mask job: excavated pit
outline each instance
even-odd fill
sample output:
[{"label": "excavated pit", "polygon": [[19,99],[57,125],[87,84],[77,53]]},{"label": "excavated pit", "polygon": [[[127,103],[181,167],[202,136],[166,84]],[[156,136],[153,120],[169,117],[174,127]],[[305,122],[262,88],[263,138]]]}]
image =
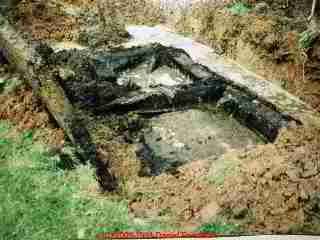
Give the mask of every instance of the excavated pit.
[{"label": "excavated pit", "polygon": [[223,154],[229,151],[274,141],[280,128],[285,127],[291,119],[277,111],[273,105],[264,101],[242,88],[233,84],[204,66],[194,62],[184,50],[171,47],[166,47],[160,44],[150,44],[144,46],[114,49],[110,51],[103,51],[95,52],[84,49],[60,50],[51,53],[46,57],[50,63],[56,65],[59,70],[59,82],[73,105],[87,117],[86,121],[90,129],[98,129],[97,125],[101,124],[112,125],[111,116],[118,119],[120,125],[125,126],[122,130],[131,136],[130,142],[136,145],[136,157],[142,161],[144,167],[140,172],[141,176],[159,175],[163,172],[174,172],[176,168],[190,161],[199,160],[216,159]]},{"label": "excavated pit", "polygon": [[119,135],[126,135],[127,142],[137,145],[136,157],[143,161],[141,175],[158,175],[165,171],[174,172],[177,167],[191,161],[206,159],[215,159],[230,150],[242,148],[265,142],[274,142],[280,129],[287,126],[292,118],[278,111],[276,106],[248,89],[194,61],[183,48],[170,47],[154,43],[131,47],[122,47],[105,50],[97,50],[82,48],[65,49],[61,46],[54,48],[43,42],[33,45],[28,44],[5,19],[1,17],[0,44],[6,58],[19,72],[23,74],[35,93],[41,100],[76,148],[83,161],[88,161],[97,168],[97,178],[104,189],[111,190],[115,188],[113,175],[108,172],[110,159],[100,152],[113,134],[112,128]]}]

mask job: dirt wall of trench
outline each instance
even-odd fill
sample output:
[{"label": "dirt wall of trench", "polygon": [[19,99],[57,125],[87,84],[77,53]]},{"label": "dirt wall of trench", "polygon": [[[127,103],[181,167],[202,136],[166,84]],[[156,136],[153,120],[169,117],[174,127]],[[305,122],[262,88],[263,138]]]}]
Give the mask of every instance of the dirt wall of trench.
[{"label": "dirt wall of trench", "polygon": [[244,67],[273,82],[283,87],[293,94],[298,96],[303,100],[310,104],[319,111],[320,109],[320,98],[319,94],[320,86],[320,41],[319,37],[308,43],[302,43],[303,38],[308,34],[305,32],[310,26],[306,19],[312,6],[306,2],[301,4],[290,2],[287,7],[284,1],[265,1],[261,6],[261,1],[246,1],[249,12],[245,14],[235,14],[230,10],[233,5],[212,3],[207,3],[195,4],[188,15],[181,17],[176,21],[175,26],[178,30],[196,37],[201,41],[212,46],[220,54],[235,61]]},{"label": "dirt wall of trench", "polygon": [[12,10],[7,13],[11,20],[11,22],[17,29],[21,31],[26,38],[32,41],[71,41],[94,47],[101,46],[111,46],[116,45],[128,40],[129,36],[125,28],[125,24],[158,24],[164,19],[159,10],[160,6],[153,2],[149,2],[145,0],[137,0],[133,1],[127,0],[123,1],[105,0],[92,1],[88,0],[73,0],[51,1],[37,0],[33,1],[27,0],[21,0]]}]

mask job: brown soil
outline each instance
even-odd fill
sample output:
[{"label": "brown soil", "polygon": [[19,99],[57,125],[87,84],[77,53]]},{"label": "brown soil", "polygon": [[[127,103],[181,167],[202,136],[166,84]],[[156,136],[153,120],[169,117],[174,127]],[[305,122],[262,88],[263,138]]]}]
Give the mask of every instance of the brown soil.
[{"label": "brown soil", "polygon": [[28,39],[37,41],[38,40],[72,40],[76,37],[74,35],[77,25],[76,26],[77,21],[74,17],[68,16],[62,11],[61,6],[52,4],[47,4],[46,1],[40,1],[42,0],[34,1],[24,0],[19,3],[18,8],[14,12],[14,22],[16,26],[24,32],[28,34]]},{"label": "brown soil", "polygon": [[[123,179],[122,191],[118,194],[129,201],[129,209],[136,217],[161,220],[172,225],[180,226],[187,230],[193,230],[205,223],[211,223],[216,220],[223,219],[229,224],[240,226],[245,233],[320,233],[319,183],[320,173],[320,128],[314,126],[300,127],[292,126],[287,130],[283,130],[274,144],[269,144],[245,150],[230,152],[214,163],[206,160],[192,162],[179,168],[175,174],[162,174],[156,177],[139,177],[138,175],[141,165],[134,157],[133,149],[122,147],[125,145],[114,145],[110,152],[113,160],[113,171],[117,172],[119,179]],[[219,182],[212,179],[222,178]]]},{"label": "brown soil", "polygon": [[[274,144],[261,145],[257,148],[229,153],[216,162],[204,161],[196,161],[179,168],[175,174],[165,174],[155,177],[139,177],[138,173],[141,164],[135,160],[133,150],[117,143],[110,149],[109,153],[113,160],[113,171],[117,172],[119,179],[123,179],[122,191],[119,195],[129,200],[129,209],[136,217],[155,218],[189,229],[193,230],[203,224],[222,217],[228,219],[228,223],[242,226],[246,233],[319,233],[320,229],[319,183],[320,171],[320,128],[312,126],[304,127],[298,127],[294,126],[282,132]],[[219,175],[223,175],[224,180],[222,186],[209,180]],[[224,171],[218,164],[230,164],[234,166],[229,171]]]},{"label": "brown soil", "polygon": [[[27,39],[35,41],[79,41],[79,35],[83,29],[93,27],[91,26],[99,25],[97,5],[95,1],[83,0],[69,0],[56,2],[52,1],[48,1],[36,0],[38,1],[23,0],[19,4],[17,9],[13,13],[13,22],[17,28],[21,30],[25,34]],[[125,28],[120,28],[120,25],[115,23],[109,26],[112,34],[106,31],[101,28],[92,35],[91,38],[98,38],[101,34],[105,39],[105,44],[117,42],[116,43],[122,42],[127,37],[122,37]],[[80,16],[79,12],[74,14],[68,14],[65,10],[66,7],[72,8],[72,6],[76,6],[83,15]],[[92,22],[92,16],[95,16],[95,21]]]},{"label": "brown soil", "polygon": [[17,125],[19,131],[28,130],[34,130],[34,140],[46,144],[56,146],[61,146],[64,142],[65,136],[61,128],[57,127],[55,122],[51,118],[49,114],[43,106],[33,99],[32,91],[28,88],[24,87],[18,90],[17,90],[15,94],[11,94],[8,96],[0,95],[0,120],[8,120]]},{"label": "brown soil", "polygon": [[150,219],[157,219],[168,224],[186,228],[193,229],[213,217],[216,212],[208,213],[201,213],[202,208],[206,207],[215,200],[216,193],[214,185],[210,185],[206,178],[210,163],[209,161],[196,161],[179,168],[176,173],[172,174],[166,173],[153,177],[139,177],[141,163],[135,158],[131,149],[125,153],[125,149],[116,144],[112,147],[120,147],[122,156],[119,159],[119,148],[114,151],[109,152],[112,162],[112,171],[117,173],[117,177],[122,180],[120,196],[128,200],[129,210],[135,217]]},{"label": "brown soil", "polygon": [[214,199],[214,187],[205,182],[203,178],[208,168],[208,163],[204,161],[198,161],[187,165],[179,169],[178,173],[173,175],[169,174],[164,174],[160,176],[152,178],[140,178],[133,182],[128,182],[129,194],[131,197],[129,204],[130,210],[141,216],[148,217],[157,217],[162,216],[171,217],[171,221],[173,220],[180,224],[185,223],[196,217],[201,209],[208,204]]},{"label": "brown soil", "polygon": [[275,143],[261,146],[254,150],[236,156],[238,164],[232,174],[227,176],[223,186],[219,192],[219,204],[230,218],[231,222],[244,222],[245,229],[249,232],[268,233],[320,233],[320,225],[319,185],[320,177],[320,129],[313,127],[307,128],[299,127],[282,132]]},{"label": "brown soil", "polygon": [[179,168],[174,174],[166,173],[153,177],[141,177],[140,172],[143,166],[140,160],[138,160],[135,153],[136,147],[123,141],[122,137],[118,137],[104,144],[99,145],[100,152],[109,160],[109,169],[116,177],[120,185],[120,187],[116,193],[117,197],[112,194],[108,196],[128,200],[129,210],[132,215],[139,218],[156,219],[166,222],[168,221],[173,225],[189,227],[196,226],[200,223],[192,221],[195,217],[199,217],[199,211],[205,206],[214,200],[215,186],[209,184],[209,182],[205,179],[210,166],[210,161],[199,161],[191,163]]},{"label": "brown soil", "polygon": [[[18,29],[19,29],[25,34],[27,39],[35,41],[53,40],[58,41],[77,41],[83,43],[81,39],[80,33],[84,32],[88,29],[93,27],[95,30],[86,37],[94,39],[97,38],[98,44],[115,45],[127,40],[128,35],[125,29],[125,23],[142,24],[155,24],[160,22],[162,18],[161,13],[158,6],[145,0],[127,1],[120,1],[109,0],[105,1],[75,0],[48,1],[40,0],[32,1],[28,0],[22,0],[12,14],[12,21]],[[79,12],[72,15],[67,13],[64,9],[76,7]],[[103,21],[108,24],[103,26]],[[100,13],[98,7],[100,5]]]}]

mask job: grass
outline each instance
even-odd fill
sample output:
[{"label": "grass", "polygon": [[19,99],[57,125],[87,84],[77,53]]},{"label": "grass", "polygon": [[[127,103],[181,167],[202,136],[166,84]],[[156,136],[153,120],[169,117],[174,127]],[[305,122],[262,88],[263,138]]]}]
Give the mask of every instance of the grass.
[{"label": "grass", "polygon": [[[7,122],[0,121],[0,128],[0,212],[1,217],[0,226],[0,239],[22,239],[26,240],[55,239],[76,239],[81,236],[92,240],[98,232],[105,231],[167,231],[171,229],[158,223],[148,224],[133,224],[128,214],[126,201],[114,202],[106,197],[93,197],[89,195],[88,189],[96,184],[93,174],[93,170],[88,166],[79,166],[73,170],[63,170],[58,167],[60,159],[56,156],[50,157],[46,154],[45,147],[33,143],[31,131],[13,135],[14,127]],[[97,227],[97,224],[108,224],[107,228],[102,229]]]},{"label": "grass", "polygon": [[319,33],[313,32],[309,30],[306,30],[300,34],[299,43],[300,48],[306,50],[312,47],[313,44],[319,35]]},{"label": "grass", "polygon": [[212,233],[223,234],[228,234],[239,233],[239,227],[233,224],[226,224],[220,221],[217,222],[209,223],[203,225],[199,227],[197,231],[200,232]]},{"label": "grass", "polygon": [[229,10],[232,14],[241,16],[245,15],[250,12],[250,8],[245,4],[241,2],[238,2],[234,4],[229,8]]}]

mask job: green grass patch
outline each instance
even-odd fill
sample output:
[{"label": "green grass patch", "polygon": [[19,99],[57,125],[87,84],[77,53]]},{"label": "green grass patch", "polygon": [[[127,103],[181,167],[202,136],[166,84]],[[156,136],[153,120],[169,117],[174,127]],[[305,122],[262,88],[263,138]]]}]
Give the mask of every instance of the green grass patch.
[{"label": "green grass patch", "polygon": [[204,224],[197,229],[198,232],[217,233],[218,234],[232,234],[239,233],[240,227],[234,224],[228,224],[221,220],[221,219],[219,220],[214,220],[210,223],[208,223]]},{"label": "green grass patch", "polygon": [[299,40],[299,44],[300,48],[306,50],[312,47],[312,46],[315,41],[319,36],[319,34],[318,32],[314,32],[309,30],[307,30],[301,33],[300,32]]},{"label": "green grass patch", "polygon": [[247,5],[241,2],[238,2],[232,5],[232,6],[227,9],[234,15],[242,16],[248,14],[251,10],[251,8]]},{"label": "green grass patch", "polygon": [[[5,137],[13,128],[7,122],[0,122],[0,213],[1,217],[0,226],[0,239],[34,240],[75,239],[82,236],[86,239],[94,239],[96,234],[102,231],[168,231],[171,227],[166,227],[156,222],[152,224],[132,224],[132,220],[128,215],[127,205],[125,201],[115,202],[105,197],[94,198],[85,191],[90,186],[96,184],[94,177],[94,170],[89,166],[79,166],[73,170],[63,170],[59,168],[59,156],[48,157],[44,146],[34,144],[32,140],[32,132],[26,132],[13,138]],[[96,224],[108,224],[107,228],[99,229]]]},{"label": "green grass patch", "polygon": [[16,77],[9,77],[8,79],[6,78],[0,78],[0,93],[3,94],[8,94],[12,92],[24,83],[23,82],[22,80]]}]

